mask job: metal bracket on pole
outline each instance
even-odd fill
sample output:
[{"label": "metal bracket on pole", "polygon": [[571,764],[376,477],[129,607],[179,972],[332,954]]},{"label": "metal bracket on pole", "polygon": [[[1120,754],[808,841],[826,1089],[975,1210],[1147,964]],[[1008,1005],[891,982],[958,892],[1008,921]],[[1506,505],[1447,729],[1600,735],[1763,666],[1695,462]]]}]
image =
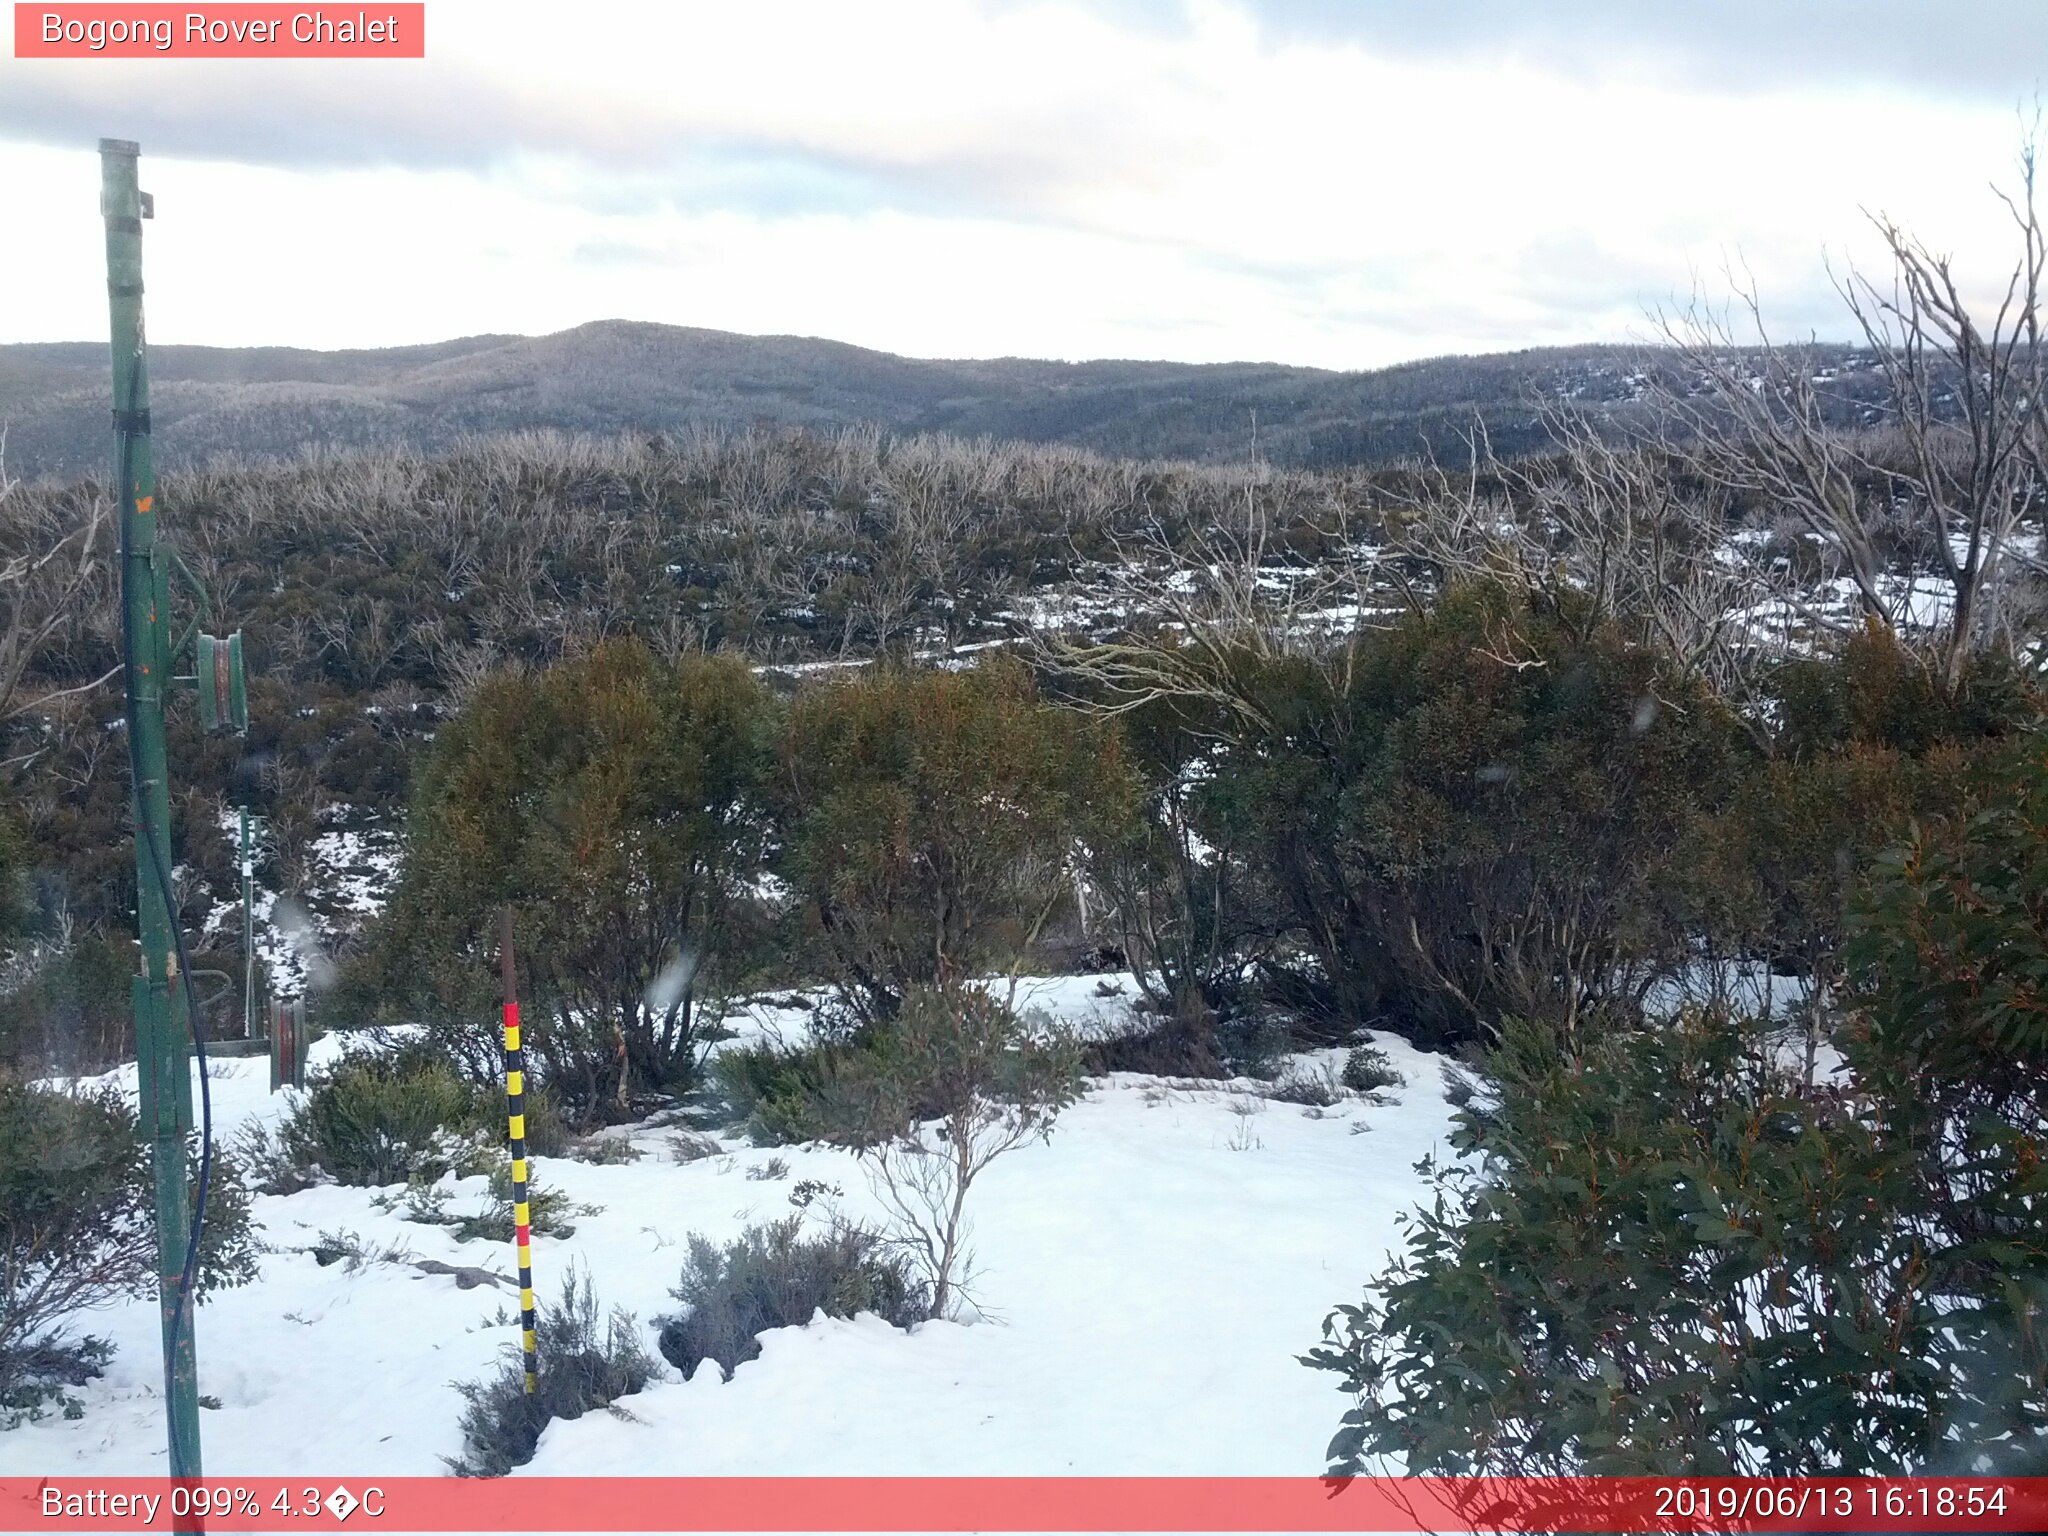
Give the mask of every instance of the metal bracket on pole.
[{"label": "metal bracket on pole", "polygon": [[224,639],[201,633],[196,638],[196,689],[202,728],[209,733],[222,732],[246,733],[248,721],[247,699],[241,634],[238,630]]}]

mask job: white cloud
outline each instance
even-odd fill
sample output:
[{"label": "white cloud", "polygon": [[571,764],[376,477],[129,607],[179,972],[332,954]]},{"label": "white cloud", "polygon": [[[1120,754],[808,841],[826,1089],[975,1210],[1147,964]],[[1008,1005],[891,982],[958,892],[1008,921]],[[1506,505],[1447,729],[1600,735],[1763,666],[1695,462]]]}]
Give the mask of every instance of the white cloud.
[{"label": "white cloud", "polygon": [[965,4],[950,0],[583,7],[433,0],[424,63],[0,62],[0,170],[19,237],[0,246],[0,290],[38,298],[0,311],[0,340],[83,338],[104,331],[92,133],[138,137],[162,212],[149,242],[151,330],[159,340],[369,346],[492,330],[539,332],[605,316],[834,337],[913,354],[1266,358],[1356,368],[1431,353],[1628,336],[1644,309],[1739,252],[1793,328],[1842,329],[1816,284],[1823,252],[1861,241],[1859,205],[1893,210],[1988,275],[2004,217],[1984,184],[2008,168],[2018,139],[2012,104],[1858,78],[1632,76],[1636,52],[1577,56],[1569,69],[1539,48],[1402,50],[1340,30],[1276,30],[1237,4],[1200,0],[1162,18],[1068,3]]}]

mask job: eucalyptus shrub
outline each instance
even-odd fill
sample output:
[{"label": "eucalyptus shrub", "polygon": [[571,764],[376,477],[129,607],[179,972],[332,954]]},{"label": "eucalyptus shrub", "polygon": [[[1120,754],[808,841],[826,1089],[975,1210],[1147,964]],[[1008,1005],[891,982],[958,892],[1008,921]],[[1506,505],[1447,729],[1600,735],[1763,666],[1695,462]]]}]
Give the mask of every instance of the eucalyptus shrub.
[{"label": "eucalyptus shrub", "polygon": [[[72,1338],[69,1331],[83,1314],[149,1293],[156,1285],[156,1250],[148,1160],[133,1111],[114,1087],[73,1093],[20,1082],[0,1071],[0,1420],[34,1416],[104,1364],[108,1351],[98,1340]],[[233,1161],[217,1149],[200,1240],[196,1284],[198,1296],[254,1278],[256,1263],[247,1199]]]},{"label": "eucalyptus shrub", "polygon": [[1605,1035],[1568,1052],[1550,1029],[1511,1025],[1490,1061],[1497,1092],[1460,1110],[1451,1142],[1464,1161],[1425,1165],[1436,1198],[1410,1217],[1406,1252],[1379,1282],[1376,1297],[1335,1310],[1307,1364],[1336,1372],[1355,1401],[1327,1452],[1333,1469],[1349,1472],[1386,1457],[1412,1472],[1472,1475],[1901,1472],[1921,1464],[1938,1437],[1945,1397],[1934,1360],[1941,1309],[1927,1290],[1923,1244],[1907,1218],[1920,1199],[1912,1167],[1846,1102],[1802,1097],[1752,1025],[1695,1015],[1665,1029]]},{"label": "eucalyptus shrub", "polygon": [[2048,736],[2026,737],[1952,815],[1915,826],[1904,844],[1884,860],[1851,914],[1846,959],[1854,990],[1844,1047],[1887,1138],[1915,1170],[1920,1197],[1913,1214],[1927,1244],[1930,1285],[1941,1294],[1949,1373],[1948,1434],[1997,1463],[2038,1472],[2048,1468],[2042,1437],[2048,1433]]}]

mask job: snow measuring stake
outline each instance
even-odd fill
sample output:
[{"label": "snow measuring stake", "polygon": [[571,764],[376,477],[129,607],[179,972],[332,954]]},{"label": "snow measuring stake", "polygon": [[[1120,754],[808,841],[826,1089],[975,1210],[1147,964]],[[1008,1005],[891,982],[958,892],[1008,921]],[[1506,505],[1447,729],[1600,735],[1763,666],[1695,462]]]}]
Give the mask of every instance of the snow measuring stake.
[{"label": "snow measuring stake", "polygon": [[[166,682],[197,687],[207,728],[245,731],[247,713],[239,634],[223,641],[196,634],[196,624],[175,639],[170,625],[172,577],[188,586],[203,611],[206,595],[187,566],[158,538],[142,298],[141,220],[154,216],[152,200],[138,189],[138,145],[109,138],[100,142],[113,387],[114,489],[119,511],[124,680],[136,850],[139,969],[131,988],[139,1080],[140,1132],[149,1142],[153,1183],[170,1476],[187,1480],[201,1475],[192,1298],[212,1167],[210,1092],[182,937],[175,924],[165,721]],[[194,1127],[191,1059],[196,1046],[200,1064],[200,1137],[196,1189],[187,1142]],[[174,664],[190,655],[194,675],[173,678]]]},{"label": "snow measuring stake", "polygon": [[503,1041],[508,1101],[508,1128],[518,1279],[520,1288],[524,1389],[529,1397],[537,1391],[537,1323],[531,1264],[531,1227],[528,1189],[529,1173],[525,1133],[523,1053],[515,979],[512,910],[505,907],[501,920],[500,964],[503,987]]}]

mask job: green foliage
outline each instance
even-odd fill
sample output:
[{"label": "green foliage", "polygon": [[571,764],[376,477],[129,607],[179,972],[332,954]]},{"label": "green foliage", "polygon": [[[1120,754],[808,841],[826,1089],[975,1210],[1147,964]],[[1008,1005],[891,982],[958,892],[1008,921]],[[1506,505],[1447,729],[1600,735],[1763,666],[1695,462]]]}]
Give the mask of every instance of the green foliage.
[{"label": "green foliage", "polygon": [[1216,1021],[1239,1011],[1246,1001],[1244,975],[1248,959],[1265,946],[1252,891],[1244,821],[1231,815],[1231,780],[1217,778],[1212,761],[1219,713],[1184,701],[1154,702],[1127,712],[1121,719],[1138,779],[1109,805],[1086,849],[1089,877],[1108,902],[1108,913],[1137,986],[1153,1009],[1170,1017],[1197,1047],[1209,1048]]},{"label": "green foliage", "polygon": [[546,672],[505,671],[486,681],[439,737],[421,779],[404,876],[382,930],[389,980],[414,979],[397,997],[446,1022],[488,1015],[500,911],[512,907],[526,993],[522,998],[527,1056],[535,1075],[580,1122],[630,1116],[637,1095],[680,1092],[694,1083],[703,1047],[717,1032],[697,1003],[734,959],[731,947],[761,861],[765,826],[759,797],[771,747],[772,717],[766,692],[737,659],[698,656],[663,663],[637,642],[608,642]]},{"label": "green foliage", "polygon": [[592,1135],[566,1144],[559,1155],[590,1165],[616,1166],[639,1161],[643,1154],[633,1142],[622,1136]]},{"label": "green foliage", "polygon": [[1925,757],[1945,744],[2007,736],[2038,717],[2040,701],[2033,684],[2011,659],[1989,651],[1970,656],[1956,688],[1945,688],[1925,657],[1908,649],[1893,632],[1869,623],[1833,654],[1790,660],[1779,667],[1769,681],[1779,752],[1796,757],[1850,746],[1888,749],[1913,758]]},{"label": "green foliage", "polygon": [[739,1365],[760,1355],[759,1334],[769,1329],[808,1324],[819,1311],[840,1319],[871,1312],[897,1328],[909,1328],[929,1315],[929,1291],[900,1257],[890,1253],[877,1235],[856,1227],[840,1227],[814,1238],[801,1235],[801,1217],[794,1216],[750,1229],[722,1249],[693,1234],[679,1283],[670,1293],[686,1310],[659,1322],[659,1349],[688,1379],[706,1359],[716,1363],[727,1381]]},{"label": "green foliage", "polygon": [[657,1367],[643,1345],[632,1315],[615,1308],[601,1326],[588,1276],[572,1271],[565,1283],[561,1302],[537,1309],[538,1365],[536,1392],[527,1394],[520,1346],[508,1344],[500,1371],[483,1380],[459,1385],[467,1405],[461,1421],[464,1444],[462,1455],[447,1462],[458,1476],[502,1476],[531,1459],[542,1431],[554,1419],[574,1420],[599,1407],[617,1413],[616,1400],[642,1390],[653,1378]]},{"label": "green foliage", "polygon": [[1210,1020],[1176,1015],[1084,1041],[1082,1049],[1085,1070],[1092,1076],[1124,1071],[1155,1076],[1217,1078],[1233,1075],[1220,1058],[1216,1032]]},{"label": "green foliage", "polygon": [[1280,1073],[1286,1055],[1293,1043],[1288,1029],[1280,1020],[1263,1013],[1247,1013],[1230,1017],[1214,1029],[1213,1036],[1223,1075],[1249,1077],[1269,1082]]},{"label": "green foliage", "polygon": [[131,979],[136,969],[134,940],[79,936],[57,948],[30,948],[20,957],[9,984],[0,993],[0,1062],[51,1074],[82,1075],[103,1072],[133,1052]]},{"label": "green foliage", "polygon": [[1028,673],[1007,660],[991,660],[968,672],[876,671],[800,693],[790,707],[778,774],[777,814],[788,880],[804,905],[820,952],[847,1002],[871,1023],[892,1015],[909,986],[958,981],[1027,953],[1068,896],[1070,855],[1129,789],[1117,736],[1074,712],[1040,702]]},{"label": "green foliage", "polygon": [[[150,1170],[134,1113],[116,1088],[72,1094],[17,1081],[0,1072],[0,1401],[28,1412],[65,1359],[84,1359],[61,1333],[76,1314],[147,1293],[156,1286],[156,1255]],[[233,1160],[216,1152],[196,1275],[198,1296],[252,1279],[256,1262],[246,1200]]]},{"label": "green foliage", "polygon": [[939,1121],[952,1156],[973,1157],[984,1137],[1012,1145],[1049,1136],[1052,1122],[1080,1094],[1082,1053],[1070,1033],[1046,1020],[1028,1023],[1003,1001],[980,986],[921,986],[906,993],[897,1016],[876,1030],[865,1047],[840,1055],[821,1095],[820,1114],[827,1138],[859,1150],[877,1150],[912,1135],[922,1122]]},{"label": "green foliage", "polygon": [[28,852],[24,836],[11,806],[0,805],[0,959],[10,957],[30,914]]},{"label": "green foliage", "polygon": [[[1953,756],[1939,735],[1919,740],[1915,759],[1885,744],[1828,742],[1769,777],[1788,841],[1802,825],[1825,829],[1782,865],[1813,884],[1781,887],[1818,924],[1847,900],[1846,1009],[1839,1034],[1850,1077],[1831,1091],[1801,1091],[1754,1027],[1704,1019],[1570,1046],[1546,1030],[1512,1029],[1491,1059],[1497,1096],[1465,1107],[1454,1141],[1469,1163],[1437,1172],[1438,1199],[1414,1218],[1407,1255],[1383,1280],[1377,1301],[1339,1309],[1311,1363],[1340,1372],[1358,1399],[1329,1453],[1339,1467],[1391,1454],[1415,1472],[1924,1471],[1988,1462],[2006,1471],[2037,1470],[2048,1408],[2048,1173],[2040,1134],[2048,1113],[2048,754],[2035,734]],[[1863,878],[1819,854],[1860,813],[1875,819],[1945,794],[1951,809],[1923,820]],[[1860,796],[1846,816],[1826,804],[1834,794]]]},{"label": "green foliage", "polygon": [[345,1184],[375,1186],[412,1181],[431,1182],[452,1169],[479,1172],[490,1147],[503,1138],[502,1096],[496,1102],[464,1077],[432,1041],[415,1039],[389,1049],[375,1044],[350,1051],[312,1079],[305,1096],[276,1131],[265,1177],[272,1188],[322,1175]]},{"label": "green foliage", "polygon": [[1320,1071],[1296,1065],[1282,1072],[1263,1096],[1274,1101],[1319,1109],[1334,1106],[1345,1097],[1345,1089],[1338,1071],[1325,1067]]},{"label": "green foliage", "polygon": [[1358,1093],[1372,1093],[1382,1089],[1400,1085],[1403,1080],[1382,1050],[1370,1044],[1359,1044],[1348,1052],[1340,1073],[1340,1081],[1344,1087]]},{"label": "green foliage", "polygon": [[828,1040],[787,1044],[765,1040],[727,1046],[712,1058],[711,1073],[728,1108],[745,1123],[747,1134],[759,1145],[777,1145],[819,1139],[828,1130],[820,1114],[821,1101],[836,1072],[838,1062],[854,1045]]},{"label": "green foliage", "polygon": [[1380,1282],[1379,1300],[1338,1308],[1309,1364],[1338,1372],[1358,1399],[1328,1451],[1333,1468],[1358,1469],[1369,1457],[1396,1456],[1409,1472],[1483,1475],[1894,1472],[1917,1468],[1940,1444],[1939,1310],[1926,1291],[1923,1249],[1904,1214],[1916,1204],[1912,1172],[1850,1108],[1797,1095],[1751,1028],[1690,1016],[1668,1027],[1568,1047],[1552,1031],[1514,1025],[1492,1058],[1498,1102],[1460,1111],[1452,1144],[1474,1162],[1435,1169],[1436,1200],[1413,1215],[1406,1254]]},{"label": "green foliage", "polygon": [[[449,1210],[452,1193],[437,1180],[415,1179],[401,1196],[378,1196],[372,1202],[379,1210],[397,1210],[402,1219],[424,1225],[448,1227],[457,1241],[483,1240],[510,1245],[516,1234],[514,1193],[509,1164],[501,1161],[489,1171],[482,1210],[463,1215]],[[574,1218],[600,1213],[601,1208],[573,1201],[564,1191],[531,1179],[526,1190],[530,1230],[537,1234],[562,1237],[574,1236]]]},{"label": "green foliage", "polygon": [[1740,733],[1731,712],[1659,656],[1563,604],[1491,587],[1451,591],[1430,610],[1359,638],[1338,664],[1318,668],[1291,656],[1260,664],[1227,686],[1258,704],[1216,763],[1215,802],[1257,864],[1276,927],[1294,938],[1298,956],[1270,967],[1284,1001],[1327,1019],[1334,1035],[1376,1023],[1435,1045],[1472,1038],[1508,1015],[1553,1021],[1568,1030],[1597,1013],[1632,1013],[1651,984],[1689,964],[1700,896],[1691,846],[1709,815],[1731,792],[1740,762]]},{"label": "green foliage", "polygon": [[1871,874],[1878,855],[1897,844],[1913,818],[1945,814],[1984,780],[2000,778],[2017,734],[2039,716],[2039,700],[2002,659],[1988,655],[1971,658],[1955,691],[1944,690],[1922,662],[1886,631],[1870,628],[1855,634],[1836,656],[1788,661],[1767,678],[1776,728],[1773,755],[1751,766],[1693,848],[1700,872],[1698,927],[1726,947],[1770,956],[1805,977],[1813,1021],[1840,985],[1845,923],[1856,890]]},{"label": "green foliage", "polygon": [[2048,745],[2037,735],[2024,739],[1987,790],[1962,802],[1953,814],[1914,827],[1904,846],[1886,858],[1856,904],[1846,957],[1854,991],[1844,1053],[1876,1099],[1881,1125],[1921,1175],[1932,1274],[1949,1301],[1943,1320],[1961,1358],[1958,1399],[1949,1409],[1956,1433],[2004,1458],[2048,1429],[2048,1125],[2048,758]]},{"label": "green foliage", "polygon": [[[509,1165],[500,1165],[490,1171],[487,1194],[488,1208],[485,1214],[459,1218],[454,1224],[458,1241],[482,1239],[502,1244],[513,1243],[516,1233],[513,1185]],[[573,1200],[566,1192],[535,1180],[528,1183],[527,1196],[530,1229],[537,1234],[564,1237],[574,1236],[576,1219],[601,1213],[602,1208]]]},{"label": "green foliage", "polygon": [[2048,748],[2036,737],[1994,798],[1969,801],[1955,815],[1913,828],[1903,847],[1887,857],[1856,913],[1848,958],[1867,988],[1868,1052],[1910,1071],[1914,1092],[1948,1101],[1959,1092],[1999,1109],[2019,1100],[2038,1103],[2048,1087]]},{"label": "green foliage", "polygon": [[76,1341],[47,1337],[31,1345],[0,1350],[0,1432],[44,1419],[55,1408],[66,1420],[83,1417],[83,1402],[68,1391],[101,1376],[114,1351],[108,1341],[90,1336]]}]

